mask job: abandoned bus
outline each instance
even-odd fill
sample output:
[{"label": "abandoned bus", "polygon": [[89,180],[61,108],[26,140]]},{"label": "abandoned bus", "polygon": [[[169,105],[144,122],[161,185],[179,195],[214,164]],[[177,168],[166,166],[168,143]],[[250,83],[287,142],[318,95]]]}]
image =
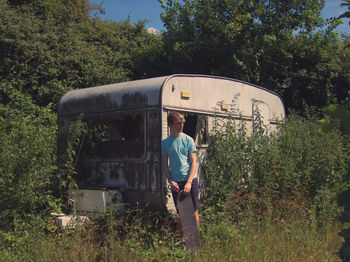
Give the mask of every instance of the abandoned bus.
[{"label": "abandoned bus", "polygon": [[185,115],[186,121],[183,132],[193,137],[198,150],[198,175],[201,187],[200,192],[203,186],[201,174],[201,168],[208,144],[209,134],[213,127],[213,121],[216,116],[225,117],[233,100],[240,113],[236,119],[244,120],[248,128],[253,126],[257,109],[263,120],[263,123],[271,129],[275,128],[279,120],[284,118],[285,114],[284,106],[279,96],[265,89],[242,81],[220,77],[199,75],[173,75],[88,88],[67,92],[60,100],[58,110],[59,131],[58,138],[59,156],[65,153],[67,149],[70,133],[78,121],[83,130],[77,152],[78,157],[76,166],[78,188],[74,194],[77,210],[90,212],[95,210],[106,211],[112,203],[118,208],[124,205],[138,205],[155,210],[174,212],[174,207],[166,177],[162,175],[160,142],[170,134],[167,125],[167,113],[171,110],[180,112]]}]

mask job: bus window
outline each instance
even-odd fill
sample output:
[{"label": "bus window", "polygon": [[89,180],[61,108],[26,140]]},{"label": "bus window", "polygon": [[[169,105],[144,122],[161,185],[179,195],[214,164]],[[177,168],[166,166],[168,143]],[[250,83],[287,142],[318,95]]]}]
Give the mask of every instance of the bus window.
[{"label": "bus window", "polygon": [[208,125],[207,116],[203,115],[193,114],[189,113],[185,113],[185,120],[186,120],[183,131],[186,134],[190,136],[194,139],[196,146],[201,147],[199,146],[207,145],[208,143]]},{"label": "bus window", "polygon": [[145,155],[144,137],[145,138],[145,112],[122,112],[114,114],[90,118],[87,118],[83,120],[86,124],[86,131],[82,139],[81,145],[80,160],[94,159],[107,160],[138,159],[143,158]]},{"label": "bus window", "polygon": [[201,146],[209,144],[208,143],[208,117],[206,116],[200,116],[197,122],[196,133],[195,142],[197,146]]},{"label": "bus window", "polygon": [[184,133],[190,136],[194,139],[195,139],[196,129],[197,123],[197,119],[198,119],[197,115],[193,114],[186,114],[186,113],[184,114],[185,118],[185,122],[183,130]]}]

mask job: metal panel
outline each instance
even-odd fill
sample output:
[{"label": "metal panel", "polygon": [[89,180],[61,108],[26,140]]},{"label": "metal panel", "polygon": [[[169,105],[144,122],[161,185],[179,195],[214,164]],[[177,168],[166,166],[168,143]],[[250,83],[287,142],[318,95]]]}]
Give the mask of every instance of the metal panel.
[{"label": "metal panel", "polygon": [[[222,111],[218,105],[219,103],[223,103],[233,105],[243,117],[252,117],[252,107],[253,101],[258,100],[262,101],[270,106],[270,114],[269,119],[276,117],[280,119],[284,117],[285,114],[283,105],[280,97],[273,93],[260,87],[247,83],[232,79],[216,77],[195,75],[176,75],[166,80],[164,85],[162,95],[162,106],[165,107],[177,108],[180,110],[190,110],[208,112],[206,113]],[[181,98],[181,92],[186,92],[191,95],[188,99]]]},{"label": "metal panel", "polygon": [[[261,100],[270,106],[271,114],[270,118],[276,117],[280,118],[284,116],[284,109],[280,97],[267,90],[257,86],[237,80],[212,76],[194,75],[173,75],[161,77],[127,82],[70,91],[63,96],[60,101],[58,110],[59,116],[78,115],[82,113],[87,114],[95,114],[101,112],[107,112],[119,110],[127,110],[145,108],[157,106],[163,106],[209,112],[215,112],[214,108],[217,107],[217,103],[222,102],[226,104],[235,104],[241,113],[245,116],[251,116],[252,101],[255,99]],[[181,97],[182,91],[190,96]]]},{"label": "metal panel", "polygon": [[104,212],[108,211],[108,208],[112,206],[117,209],[122,209],[124,206],[123,200],[121,194],[118,190],[96,190],[80,189],[75,191],[73,197],[76,201],[76,208],[81,211],[85,211],[90,212],[97,211]]},{"label": "metal panel", "polygon": [[95,114],[101,112],[108,112],[118,110],[126,110],[144,108],[160,105],[160,92],[163,82],[169,77],[160,77],[158,78],[154,78],[127,82],[81,89],[68,92],[61,98],[58,109],[59,116],[78,115],[82,113],[87,114]]}]

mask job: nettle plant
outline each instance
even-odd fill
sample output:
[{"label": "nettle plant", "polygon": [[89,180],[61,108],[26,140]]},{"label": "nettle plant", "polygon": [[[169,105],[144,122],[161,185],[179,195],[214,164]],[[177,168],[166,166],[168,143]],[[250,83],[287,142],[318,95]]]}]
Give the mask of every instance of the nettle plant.
[{"label": "nettle plant", "polygon": [[293,114],[285,118],[274,131],[268,130],[256,111],[253,127],[249,127],[250,123],[239,118],[238,111],[233,107],[225,119],[219,117],[215,119],[208,149],[208,155],[204,170],[206,189],[206,196],[203,206],[212,213],[218,214],[228,211],[237,216],[237,209],[244,209],[248,207],[253,207],[255,215],[269,212],[269,207],[277,206],[282,201],[291,200],[298,200],[300,207],[307,205],[308,209],[312,209],[316,215],[323,216],[320,221],[327,223],[338,214],[333,188],[340,184],[347,167],[347,155],[344,149],[342,138],[336,128],[329,133],[323,134],[319,132],[320,123],[313,119],[306,119]]}]

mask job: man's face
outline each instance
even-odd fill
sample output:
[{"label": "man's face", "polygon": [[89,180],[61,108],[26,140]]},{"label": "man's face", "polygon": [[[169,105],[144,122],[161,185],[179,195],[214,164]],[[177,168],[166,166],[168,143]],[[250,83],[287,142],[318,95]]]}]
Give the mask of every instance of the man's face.
[{"label": "man's face", "polygon": [[184,125],[184,121],[180,119],[176,118],[172,124],[170,125],[170,129],[175,132],[177,133],[181,133],[183,130]]}]

